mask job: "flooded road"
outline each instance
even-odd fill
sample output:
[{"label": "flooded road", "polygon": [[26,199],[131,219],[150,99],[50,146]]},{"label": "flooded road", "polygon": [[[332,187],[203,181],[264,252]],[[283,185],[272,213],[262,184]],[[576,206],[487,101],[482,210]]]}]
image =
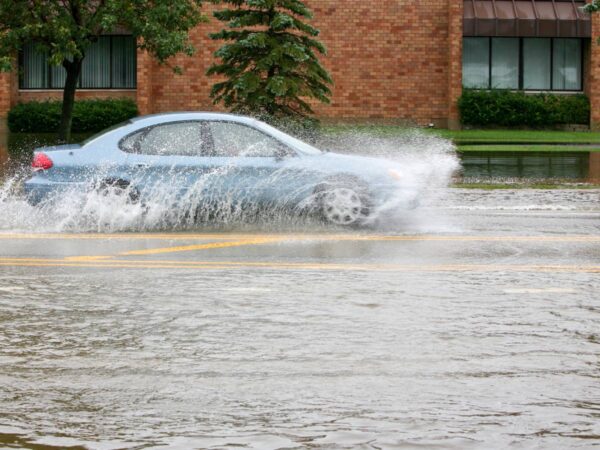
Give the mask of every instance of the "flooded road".
[{"label": "flooded road", "polygon": [[513,190],[491,191],[453,189],[395,222],[365,231],[267,229],[136,233],[65,233],[4,227],[0,233],[0,447],[41,449],[80,448],[100,449],[281,448],[441,448],[445,449],[534,448],[596,448],[600,443],[600,190]]}]

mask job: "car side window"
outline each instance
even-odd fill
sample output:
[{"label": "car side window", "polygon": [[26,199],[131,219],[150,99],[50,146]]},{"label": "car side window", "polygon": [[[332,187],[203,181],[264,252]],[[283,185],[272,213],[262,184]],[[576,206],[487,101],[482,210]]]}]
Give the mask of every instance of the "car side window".
[{"label": "car side window", "polygon": [[280,157],[294,154],[293,151],[276,139],[260,131],[248,126],[238,123],[222,121],[215,121],[210,123],[214,148],[214,155],[222,157]]},{"label": "car side window", "polygon": [[212,145],[206,123],[199,121],[190,121],[186,122],[176,122],[159,125],[143,130],[139,131],[128,136],[121,141],[120,146],[123,151],[149,155],[170,156],[204,156],[212,151]]},{"label": "car side window", "polygon": [[126,152],[131,153],[137,153],[136,145],[144,131],[138,131],[134,133],[127,136],[120,141],[119,145],[120,149]]}]

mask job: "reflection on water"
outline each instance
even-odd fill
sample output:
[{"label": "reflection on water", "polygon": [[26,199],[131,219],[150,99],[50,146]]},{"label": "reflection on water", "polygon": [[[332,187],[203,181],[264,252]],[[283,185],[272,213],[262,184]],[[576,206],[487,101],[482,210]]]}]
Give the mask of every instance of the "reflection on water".
[{"label": "reflection on water", "polygon": [[589,180],[595,182],[600,182],[600,152],[591,152],[589,160]]},{"label": "reflection on water", "polygon": [[479,179],[484,178],[549,179],[563,179],[589,181],[600,178],[600,153],[591,152],[467,152],[460,155],[463,168],[462,175],[466,178],[474,178]]}]

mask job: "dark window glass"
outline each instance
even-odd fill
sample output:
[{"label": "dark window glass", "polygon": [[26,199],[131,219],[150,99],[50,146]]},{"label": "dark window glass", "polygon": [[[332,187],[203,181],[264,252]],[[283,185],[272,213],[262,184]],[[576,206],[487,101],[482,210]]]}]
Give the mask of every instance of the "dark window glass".
[{"label": "dark window glass", "polygon": [[488,88],[490,80],[489,65],[489,38],[468,37],[463,40],[463,85],[467,88]]},{"label": "dark window glass", "polygon": [[581,90],[581,39],[554,39],[553,52],[553,89],[558,90]]},{"label": "dark window glass", "polygon": [[112,39],[111,65],[112,85],[113,88],[127,88],[136,86],[136,51],[135,40],[129,36],[113,36]]},{"label": "dark window glass", "polygon": [[111,79],[110,75],[111,71],[110,57],[111,43],[111,36],[102,36],[94,44],[90,46],[83,61],[80,85],[81,88],[111,88]]},{"label": "dark window glass", "polygon": [[49,74],[47,66],[47,56],[46,54],[35,49],[34,45],[26,45],[22,52],[22,59],[24,64],[27,69],[23,71],[21,82],[21,87],[27,89],[38,89],[48,87],[48,78]]},{"label": "dark window glass", "polygon": [[540,90],[551,90],[551,39],[547,38],[531,38],[523,40],[523,89]]},{"label": "dark window glass", "polygon": [[492,60],[491,83],[491,88],[496,89],[519,89],[519,38],[492,38]]},{"label": "dark window glass", "polygon": [[463,84],[464,88],[487,89],[512,89],[533,90],[582,91],[582,39],[570,38],[510,38],[464,37],[463,42]]},{"label": "dark window glass", "polygon": [[[79,83],[79,88],[90,89],[132,89],[136,87],[136,47],[134,38],[130,36],[102,36],[88,48],[82,67],[82,71]],[[50,66],[47,61],[47,55],[37,50],[33,43],[25,46],[21,54],[21,89],[63,89],[66,78],[66,72],[62,66]]]}]

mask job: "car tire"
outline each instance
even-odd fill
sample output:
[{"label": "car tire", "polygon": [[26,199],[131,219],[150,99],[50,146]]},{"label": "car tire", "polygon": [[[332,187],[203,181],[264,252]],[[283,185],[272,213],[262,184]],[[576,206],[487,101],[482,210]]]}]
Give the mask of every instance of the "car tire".
[{"label": "car tire", "polygon": [[364,225],[370,218],[372,214],[373,204],[367,184],[358,178],[351,176],[337,176],[324,181],[316,186],[313,194],[316,201],[316,209],[321,219],[326,223],[332,225],[346,227],[359,227]]},{"label": "car tire", "polygon": [[127,203],[132,204],[136,204],[140,202],[140,194],[138,190],[132,187],[128,181],[121,179],[105,179],[100,182],[96,188],[96,191],[103,196],[113,195],[122,196],[127,195]]}]

